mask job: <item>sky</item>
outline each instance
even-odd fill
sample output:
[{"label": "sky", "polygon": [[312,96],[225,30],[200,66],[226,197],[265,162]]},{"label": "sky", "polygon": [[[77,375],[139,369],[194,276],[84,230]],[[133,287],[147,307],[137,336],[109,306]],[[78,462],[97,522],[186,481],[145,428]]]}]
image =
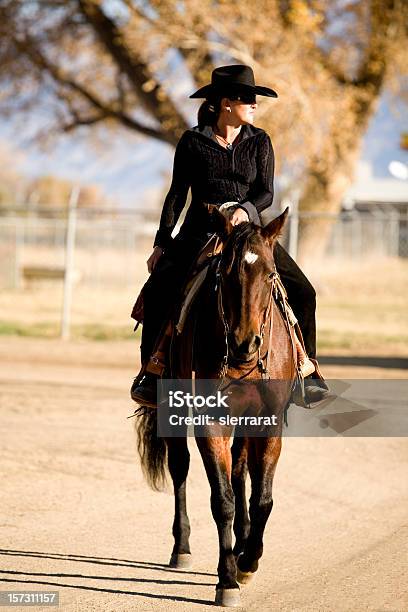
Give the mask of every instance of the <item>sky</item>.
[{"label": "sky", "polygon": [[390,178],[388,167],[389,162],[393,160],[400,161],[408,164],[408,151],[402,150],[399,145],[402,132],[408,133],[408,114],[407,107],[401,102],[399,102],[386,94],[382,96],[377,112],[373,118],[364,139],[361,158],[371,163],[373,168],[373,175],[379,178]]},{"label": "sky", "polygon": [[[39,117],[33,117],[30,126],[25,126],[24,137],[20,137],[16,125],[0,121],[0,140],[7,145],[19,161],[19,170],[29,176],[51,174],[81,182],[99,184],[111,199],[124,208],[144,208],[147,201],[161,198],[170,182],[174,151],[172,147],[121,128],[110,133],[103,129],[99,129],[100,141],[98,145],[91,145],[84,128],[60,138],[58,144],[48,151],[42,151],[37,144],[27,142],[27,136],[35,131]],[[401,132],[408,131],[408,119],[406,109],[387,95],[383,95],[376,114],[373,118],[363,142],[361,160],[369,163],[372,167],[373,176],[379,178],[391,178],[388,169],[389,162],[395,159],[408,164],[408,152],[400,149],[399,145]],[[186,119],[192,126],[196,124],[196,111],[199,103],[192,100],[188,102]]]}]

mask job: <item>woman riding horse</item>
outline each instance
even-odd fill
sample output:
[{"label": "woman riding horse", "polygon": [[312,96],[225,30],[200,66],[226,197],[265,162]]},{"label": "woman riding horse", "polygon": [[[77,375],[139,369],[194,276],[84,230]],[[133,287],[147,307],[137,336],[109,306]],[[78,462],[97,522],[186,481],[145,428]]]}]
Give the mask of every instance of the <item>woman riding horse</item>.
[{"label": "woman riding horse", "polygon": [[[276,92],[270,88],[256,85],[252,68],[244,65],[220,66],[213,71],[211,83],[194,92],[189,98],[206,98],[198,112],[198,126],[185,131],[178,142],[175,153],[172,182],[164,203],[159,228],[154,241],[154,249],[147,262],[150,276],[143,289],[144,309],[141,355],[143,367],[147,364],[160,334],[179,296],[188,272],[200,251],[215,231],[213,218],[208,211],[208,203],[219,206],[234,199],[235,208],[230,219],[233,226],[248,221],[261,226],[260,213],[273,204],[274,154],[270,138],[265,130],[253,126],[257,95],[277,98]],[[287,292],[289,302],[299,322],[308,356],[316,359],[316,326],[315,322],[316,294],[314,288],[294,261],[280,244],[276,243],[274,250],[275,263]],[[143,377],[135,377],[130,396],[139,404],[153,407],[156,403],[156,386],[157,378],[154,374],[144,373]],[[327,385],[316,373],[305,379],[305,402],[310,405],[323,399],[328,395]],[[190,186],[193,197],[179,232],[173,239],[171,235],[184,207]]]}]

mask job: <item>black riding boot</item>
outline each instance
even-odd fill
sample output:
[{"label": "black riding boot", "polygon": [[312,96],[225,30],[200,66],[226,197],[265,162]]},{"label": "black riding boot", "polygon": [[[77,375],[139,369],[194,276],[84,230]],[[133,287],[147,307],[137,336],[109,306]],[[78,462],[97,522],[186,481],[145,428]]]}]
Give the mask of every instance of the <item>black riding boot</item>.
[{"label": "black riding boot", "polygon": [[314,408],[324,400],[328,399],[331,395],[328,387],[325,381],[321,379],[315,377],[315,372],[304,379],[304,393],[305,403],[309,405],[312,408]]},{"label": "black riding boot", "polygon": [[150,407],[157,407],[157,386],[158,376],[150,373],[143,374],[143,378],[139,381],[139,376],[135,378],[130,391],[131,398],[138,404]]},{"label": "black riding boot", "polygon": [[146,315],[144,319],[142,330],[141,351],[142,368],[134,380],[131,387],[130,393],[132,400],[141,405],[152,407],[156,407],[157,403],[157,385],[158,375],[147,371],[146,368],[149,363],[152,354],[157,341],[162,331],[163,321],[166,320],[165,315],[165,311],[157,307],[145,309]]}]

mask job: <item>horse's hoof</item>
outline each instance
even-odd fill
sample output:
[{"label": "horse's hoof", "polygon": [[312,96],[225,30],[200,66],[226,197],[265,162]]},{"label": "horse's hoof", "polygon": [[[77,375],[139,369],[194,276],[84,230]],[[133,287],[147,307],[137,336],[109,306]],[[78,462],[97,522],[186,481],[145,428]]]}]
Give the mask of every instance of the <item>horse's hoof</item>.
[{"label": "horse's hoof", "polygon": [[238,566],[237,569],[237,582],[244,585],[248,584],[252,579],[254,575],[254,572],[249,572],[241,571]]},{"label": "horse's hoof", "polygon": [[181,554],[173,553],[170,558],[169,567],[177,569],[187,569],[191,568],[192,564],[192,555],[188,553]]},{"label": "horse's hoof", "polygon": [[236,589],[229,589],[221,588],[216,590],[215,604],[220,606],[227,607],[239,607],[241,604],[240,593],[239,589],[235,588]]}]

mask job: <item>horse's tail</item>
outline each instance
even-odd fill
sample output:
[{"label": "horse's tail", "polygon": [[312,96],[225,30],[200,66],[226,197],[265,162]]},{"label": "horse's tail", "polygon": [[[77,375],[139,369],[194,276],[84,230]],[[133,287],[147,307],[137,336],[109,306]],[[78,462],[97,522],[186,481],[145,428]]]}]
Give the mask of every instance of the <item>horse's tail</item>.
[{"label": "horse's tail", "polygon": [[158,491],[163,490],[166,483],[166,464],[167,448],[164,438],[157,436],[157,409],[144,407],[138,411],[139,413],[136,417],[136,422],[135,427],[137,438],[137,448],[140,459],[143,474],[149,486],[154,490]]}]

